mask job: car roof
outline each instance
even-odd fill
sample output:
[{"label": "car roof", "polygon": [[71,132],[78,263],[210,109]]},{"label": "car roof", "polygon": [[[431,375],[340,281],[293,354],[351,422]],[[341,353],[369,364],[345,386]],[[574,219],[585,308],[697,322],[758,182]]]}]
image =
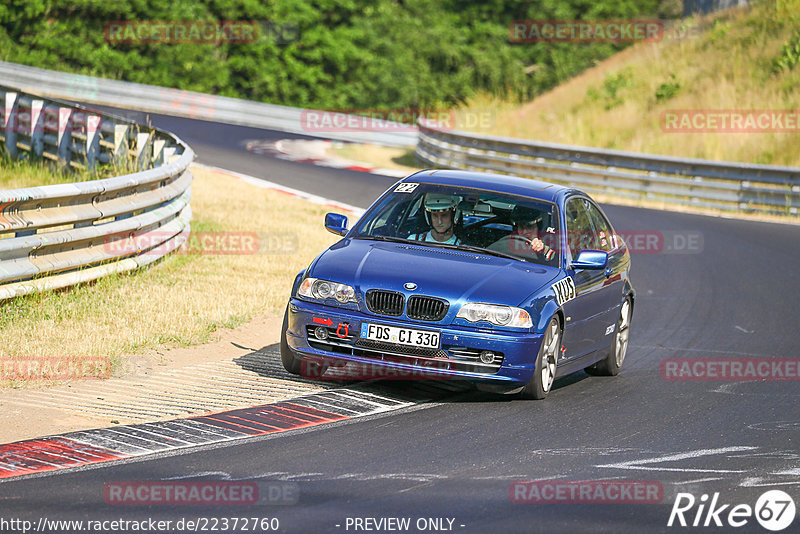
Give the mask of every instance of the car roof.
[{"label": "car roof", "polygon": [[580,192],[576,189],[530,178],[479,172],[437,169],[426,169],[405,177],[401,182],[417,182],[474,188],[485,189],[497,192],[520,195],[557,203],[559,198],[563,198],[567,192]]}]

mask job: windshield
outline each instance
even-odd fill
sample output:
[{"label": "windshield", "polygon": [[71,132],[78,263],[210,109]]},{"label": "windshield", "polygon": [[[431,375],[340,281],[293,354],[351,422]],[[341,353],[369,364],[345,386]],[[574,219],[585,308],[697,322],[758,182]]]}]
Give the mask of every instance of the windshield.
[{"label": "windshield", "polygon": [[402,183],[382,199],[379,204],[360,220],[349,237],[409,241],[431,246],[455,247],[547,265],[558,266],[560,259],[556,239],[559,230],[555,204],[486,190],[417,183]]}]

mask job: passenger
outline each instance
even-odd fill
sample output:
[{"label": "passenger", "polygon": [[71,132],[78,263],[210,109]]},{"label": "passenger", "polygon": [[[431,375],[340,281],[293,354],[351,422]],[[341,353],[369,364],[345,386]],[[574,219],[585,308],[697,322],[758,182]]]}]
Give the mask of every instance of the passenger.
[{"label": "passenger", "polygon": [[412,240],[455,245],[460,245],[461,241],[454,233],[454,228],[459,219],[458,199],[451,195],[435,193],[428,193],[424,200],[424,210],[426,220],[431,227],[429,231],[408,236]]}]

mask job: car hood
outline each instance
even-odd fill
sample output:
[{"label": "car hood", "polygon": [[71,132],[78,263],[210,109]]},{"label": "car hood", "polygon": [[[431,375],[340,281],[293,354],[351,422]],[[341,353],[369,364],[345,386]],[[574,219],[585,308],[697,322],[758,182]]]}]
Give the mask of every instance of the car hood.
[{"label": "car hood", "polygon": [[[510,259],[459,250],[409,243],[395,243],[346,238],[325,251],[313,265],[309,276],[350,284],[362,297],[369,289],[382,289],[400,292],[407,296],[424,295],[444,298],[453,303],[460,301],[483,302],[518,306],[557,276],[559,269]],[[403,286],[407,283],[416,283],[416,290],[408,290]]]}]

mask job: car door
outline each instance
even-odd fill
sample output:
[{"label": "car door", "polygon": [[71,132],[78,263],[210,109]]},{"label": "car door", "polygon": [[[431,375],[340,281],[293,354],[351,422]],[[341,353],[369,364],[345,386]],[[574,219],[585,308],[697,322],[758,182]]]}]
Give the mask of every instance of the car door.
[{"label": "car door", "polygon": [[612,226],[599,207],[592,200],[587,200],[585,206],[592,222],[596,238],[595,248],[608,253],[608,263],[604,272],[604,278],[603,287],[600,293],[602,312],[598,319],[599,324],[602,330],[600,342],[600,347],[605,349],[616,326],[626,272],[630,259],[623,241],[617,239]]},{"label": "car door", "polygon": [[589,200],[581,196],[572,196],[565,203],[566,233],[568,248],[568,257],[567,274],[572,278],[575,288],[575,297],[562,305],[565,316],[564,344],[566,356],[571,359],[581,357],[597,350],[604,346],[608,310],[614,284],[608,284],[607,269],[574,269],[571,264],[583,249],[603,250],[603,241],[609,246],[612,238],[608,235],[601,239],[595,228]]}]

